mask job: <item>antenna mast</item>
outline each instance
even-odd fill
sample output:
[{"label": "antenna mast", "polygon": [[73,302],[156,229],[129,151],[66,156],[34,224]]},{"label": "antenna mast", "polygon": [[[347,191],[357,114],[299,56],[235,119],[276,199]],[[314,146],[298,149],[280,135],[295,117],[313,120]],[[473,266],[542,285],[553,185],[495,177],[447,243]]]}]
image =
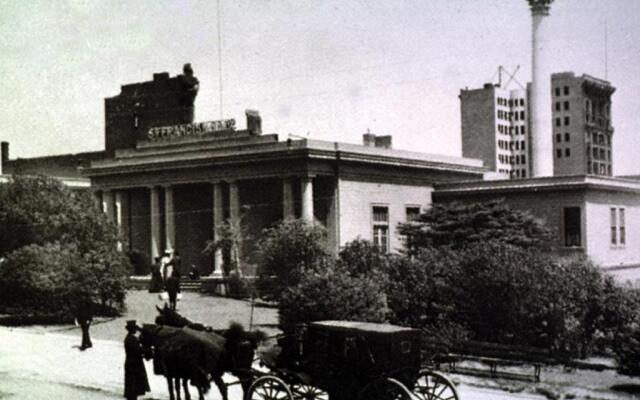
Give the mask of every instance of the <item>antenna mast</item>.
[{"label": "antenna mast", "polygon": [[221,53],[222,49],[221,42],[221,9],[220,0],[217,0],[217,25],[218,47],[218,55],[219,77],[219,101],[220,115],[220,119],[223,119],[223,91],[222,68],[222,58]]}]

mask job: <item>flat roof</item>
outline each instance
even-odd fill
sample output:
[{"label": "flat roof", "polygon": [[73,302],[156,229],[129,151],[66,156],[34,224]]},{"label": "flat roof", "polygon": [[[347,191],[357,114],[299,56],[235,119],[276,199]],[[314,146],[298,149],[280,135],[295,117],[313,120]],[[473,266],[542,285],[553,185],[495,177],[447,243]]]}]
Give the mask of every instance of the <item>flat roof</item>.
[{"label": "flat roof", "polygon": [[622,191],[640,193],[640,181],[632,179],[628,179],[617,177],[607,177],[591,175],[571,175],[569,176],[563,176],[543,177],[520,179],[511,179],[484,181],[466,181],[451,183],[437,183],[434,188],[434,195],[452,195],[478,193],[496,193],[501,192],[534,191],[588,189]]},{"label": "flat roof", "polygon": [[164,163],[205,163],[226,158],[237,157],[239,161],[251,158],[288,156],[297,152],[320,158],[373,163],[394,166],[429,168],[450,171],[460,171],[481,174],[485,171],[482,160],[401,150],[372,147],[361,145],[307,139],[279,141],[276,134],[249,137],[241,136],[236,139],[214,140],[210,139],[195,141],[167,141],[152,145],[147,142],[140,142],[137,148],[117,152],[115,158],[93,161],[84,173],[89,176],[107,175],[131,168],[138,170],[147,168],[156,169]]}]

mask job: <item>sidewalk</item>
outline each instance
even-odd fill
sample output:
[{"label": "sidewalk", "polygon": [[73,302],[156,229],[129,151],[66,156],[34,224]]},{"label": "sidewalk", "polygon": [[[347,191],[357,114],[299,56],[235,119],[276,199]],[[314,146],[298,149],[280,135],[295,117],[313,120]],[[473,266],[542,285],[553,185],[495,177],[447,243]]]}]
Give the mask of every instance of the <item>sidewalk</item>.
[{"label": "sidewalk", "polygon": [[[79,337],[61,334],[47,333],[29,333],[14,329],[0,328],[0,376],[32,382],[36,385],[40,384],[57,383],[121,397],[124,385],[124,353],[123,344],[117,341],[94,339],[92,348],[80,352],[76,347],[79,343]],[[152,391],[140,399],[168,399],[167,385],[164,377],[153,375],[153,368],[150,361],[145,363]],[[236,386],[230,386],[229,391],[231,399],[241,399],[240,388]],[[220,396],[214,384],[211,392],[207,395],[207,399],[219,399]],[[197,398],[196,388],[190,388],[191,394]],[[233,377],[225,375],[225,381],[233,381]]]}]

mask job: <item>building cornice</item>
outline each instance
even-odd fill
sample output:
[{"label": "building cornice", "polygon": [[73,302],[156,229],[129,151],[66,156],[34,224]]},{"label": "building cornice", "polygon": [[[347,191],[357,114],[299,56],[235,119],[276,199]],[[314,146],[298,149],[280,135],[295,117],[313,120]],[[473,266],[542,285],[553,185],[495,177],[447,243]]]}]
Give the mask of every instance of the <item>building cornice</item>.
[{"label": "building cornice", "polygon": [[588,189],[610,191],[640,193],[640,182],[629,179],[602,177],[591,175],[575,175],[571,176],[562,176],[522,179],[487,181],[470,181],[454,183],[436,184],[435,188],[434,195],[460,195],[469,194],[492,193],[525,192],[556,191],[584,189]]}]

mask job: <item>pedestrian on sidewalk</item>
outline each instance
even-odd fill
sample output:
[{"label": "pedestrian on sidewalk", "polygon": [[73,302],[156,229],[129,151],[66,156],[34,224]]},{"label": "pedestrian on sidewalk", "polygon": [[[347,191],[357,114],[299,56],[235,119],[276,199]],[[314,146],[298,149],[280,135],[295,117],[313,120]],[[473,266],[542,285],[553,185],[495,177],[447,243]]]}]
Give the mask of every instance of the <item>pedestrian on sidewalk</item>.
[{"label": "pedestrian on sidewalk", "polygon": [[179,269],[173,268],[171,274],[167,279],[166,287],[169,298],[169,306],[171,310],[175,311],[176,309],[178,293],[180,293],[180,274]]},{"label": "pedestrian on sidewalk", "polygon": [[128,333],[124,341],[125,353],[126,356],[125,361],[124,397],[128,400],[136,400],[138,396],[143,395],[150,390],[149,384],[143,358],[143,350],[140,342],[135,333],[140,329],[137,325],[135,320],[130,320],[126,322],[126,329]]},{"label": "pedestrian on sidewalk", "polygon": [[81,346],[78,348],[82,351],[92,347],[92,343],[89,331],[91,323],[93,318],[93,314],[92,310],[93,306],[92,302],[89,296],[85,295],[81,295],[77,301],[75,313],[76,315],[76,323],[80,326],[82,333],[82,339]]}]

